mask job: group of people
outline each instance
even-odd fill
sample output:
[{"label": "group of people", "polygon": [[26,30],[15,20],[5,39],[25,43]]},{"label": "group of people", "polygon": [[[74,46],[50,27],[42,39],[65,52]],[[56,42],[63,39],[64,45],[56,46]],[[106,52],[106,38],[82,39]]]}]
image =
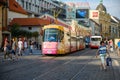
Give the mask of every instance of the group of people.
[{"label": "group of people", "polygon": [[33,52],[33,50],[34,42],[30,40],[28,44],[27,40],[24,40],[24,43],[20,37],[17,43],[14,38],[13,40],[12,38],[11,43],[10,45],[10,41],[6,40],[5,39],[4,46],[4,58],[5,60],[8,56],[9,58],[15,60],[13,58],[14,56],[17,60],[18,58],[18,56],[22,56],[24,51],[24,53],[25,53],[28,47],[29,49],[29,53],[32,54]]},{"label": "group of people", "polygon": [[[112,60],[110,56],[111,55],[109,54],[114,52],[113,43],[112,39],[110,40],[105,40],[100,42],[100,45],[97,51],[96,56],[96,57],[99,56],[101,60],[101,69],[104,69],[106,72],[107,68],[107,63],[108,65],[107,61],[108,57],[111,61],[112,64]],[[118,48],[117,46],[117,52],[119,56],[120,54],[120,39],[117,44]]]}]

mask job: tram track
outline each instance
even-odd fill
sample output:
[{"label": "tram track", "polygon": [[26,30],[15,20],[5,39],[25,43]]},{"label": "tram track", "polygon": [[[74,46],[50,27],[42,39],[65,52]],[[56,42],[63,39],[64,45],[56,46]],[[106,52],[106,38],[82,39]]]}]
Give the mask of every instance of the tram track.
[{"label": "tram track", "polygon": [[[56,71],[55,70],[60,68],[61,67],[70,63],[78,58],[79,58],[79,56],[84,56],[88,54],[89,54],[89,49],[87,50],[83,50],[69,54],[68,54],[64,56],[50,56],[38,57],[38,56],[36,57],[37,61],[35,60],[34,62],[34,60],[31,62],[30,63],[25,60],[25,63],[24,60],[25,59],[27,58],[22,58],[22,61],[16,62],[17,63],[12,63],[13,65],[10,64],[6,66],[9,66],[7,67],[11,66],[13,67],[4,71],[0,71],[2,72],[0,74],[5,75],[9,73],[10,74],[12,74],[18,72],[27,74],[28,73],[31,71],[38,73],[36,74],[41,76],[33,76],[33,78],[32,76],[33,80],[36,80],[38,78],[46,75],[52,71]],[[52,65],[50,66],[45,70],[43,71],[36,70],[38,69],[41,69],[47,65],[51,65],[50,64]],[[71,58],[66,61],[62,62],[58,60],[62,58],[63,59],[69,58],[69,57],[73,57],[72,59]],[[51,64],[52,60],[53,61],[57,61],[53,63]],[[59,63],[61,65],[55,65]],[[54,66],[55,68],[53,69],[52,67]],[[78,57],[74,57],[72,56],[76,56]],[[29,59],[28,57],[27,59]],[[35,70],[37,71],[34,71]]]},{"label": "tram track", "polygon": [[[66,65],[77,59],[76,58],[72,58],[71,60],[65,62],[62,65],[58,66],[53,69],[52,69],[50,71],[48,71],[41,75],[34,78],[33,78],[33,80],[38,80],[41,79],[42,80],[41,78],[48,74],[48,73],[53,72],[56,70],[64,66],[64,65]],[[83,53],[83,54],[78,54],[79,52],[76,52],[74,54],[71,54],[67,56],[78,56],[79,59],[81,56],[86,56],[86,54],[89,54],[89,51],[85,51],[85,50],[81,51],[80,53]],[[81,72],[88,65],[86,64],[82,66],[83,69],[80,70],[79,72],[77,72],[75,75],[73,75],[73,77],[71,79],[68,80],[73,80],[75,76],[77,76],[79,74],[79,72]],[[92,56],[92,57],[90,57],[90,59],[87,60],[87,63],[89,63],[91,59],[96,56]],[[63,58],[66,58],[66,57],[63,57]],[[75,55],[74,54],[75,54]],[[76,54],[77,54],[77,55]],[[57,58],[58,58],[58,57]]]},{"label": "tram track", "polygon": [[[5,66],[5,70],[1,70],[0,73],[0,80],[8,80],[9,77],[9,80],[42,80],[80,80],[86,80],[90,78],[92,80],[96,80],[96,75],[99,78],[103,77],[104,78],[103,76],[107,76],[103,71],[99,71],[99,64],[100,60],[96,58],[95,59],[95,54],[96,50],[94,49],[88,49],[90,48],[83,50],[79,51],[69,54],[62,56],[43,56],[45,57],[40,56],[23,56],[22,60],[19,61],[15,63],[10,64],[11,62],[6,65],[8,66]],[[119,80],[118,79],[114,77],[116,77],[116,72],[114,72],[114,68],[106,72],[110,75],[109,77],[111,78],[113,78],[109,80]],[[4,67],[5,63],[2,65],[2,67]],[[94,76],[91,74],[94,73]],[[33,59],[30,59],[31,57]],[[92,73],[91,71],[92,69]],[[110,79],[106,78],[108,79],[108,80]],[[19,75],[20,74],[22,75]]]},{"label": "tram track", "polygon": [[[28,61],[25,60],[25,58],[20,59],[19,61],[13,62],[15,61],[12,62],[12,61],[7,64],[8,65],[4,64],[3,66],[9,67],[10,66],[12,68],[6,71],[2,71],[4,72],[0,71],[0,74],[2,74],[10,72],[14,72],[16,70],[23,69],[24,68],[29,69],[29,66],[27,65],[33,65],[38,63],[42,61],[36,61],[32,60],[34,61],[31,60],[29,64]],[[56,58],[54,57],[50,57],[49,60]],[[39,57],[37,55],[36,59],[40,60],[42,59],[39,59]],[[25,55],[25,57],[26,57],[26,56]],[[44,63],[43,64],[44,66]],[[12,64],[12,67],[11,65]]]},{"label": "tram track", "polygon": [[84,70],[87,66],[93,59],[95,56],[92,56],[88,61],[87,59],[87,63],[83,65],[83,66],[73,77],[69,80],[74,80],[75,77],[79,75],[83,70],[84,72]]}]

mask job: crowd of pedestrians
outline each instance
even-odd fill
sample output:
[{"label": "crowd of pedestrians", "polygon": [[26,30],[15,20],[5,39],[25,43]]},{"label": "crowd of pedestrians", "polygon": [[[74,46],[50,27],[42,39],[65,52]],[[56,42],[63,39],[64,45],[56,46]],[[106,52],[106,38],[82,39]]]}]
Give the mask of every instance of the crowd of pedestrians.
[{"label": "crowd of pedestrians", "polygon": [[27,41],[26,39],[24,40],[21,39],[23,38],[19,38],[17,42],[14,38],[11,40],[11,42],[6,39],[7,40],[4,40],[3,50],[4,54],[4,59],[9,59],[13,60],[17,59],[18,61],[19,56],[22,56],[24,54],[33,54],[33,49],[39,49],[38,43],[35,41],[31,40]]}]

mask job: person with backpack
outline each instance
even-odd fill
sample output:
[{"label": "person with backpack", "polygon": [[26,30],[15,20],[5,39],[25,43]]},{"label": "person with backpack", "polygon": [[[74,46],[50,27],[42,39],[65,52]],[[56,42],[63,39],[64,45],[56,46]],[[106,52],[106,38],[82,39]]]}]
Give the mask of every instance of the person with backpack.
[{"label": "person with backpack", "polygon": [[101,68],[105,70],[106,71],[107,70],[106,65],[106,57],[107,55],[110,56],[108,52],[107,48],[103,40],[102,42],[101,40],[99,48],[97,52],[96,57],[99,55],[101,60]]}]

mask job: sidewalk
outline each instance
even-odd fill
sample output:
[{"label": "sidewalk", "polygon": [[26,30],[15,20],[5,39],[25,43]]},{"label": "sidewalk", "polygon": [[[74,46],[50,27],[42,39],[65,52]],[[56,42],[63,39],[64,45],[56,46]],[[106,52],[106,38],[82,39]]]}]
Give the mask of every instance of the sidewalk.
[{"label": "sidewalk", "polygon": [[[119,57],[116,50],[112,53],[110,53],[110,55],[113,61],[113,69],[114,71],[113,72],[115,73],[116,79],[114,80],[120,80],[120,55]],[[119,79],[117,79],[117,78],[118,78]]]},{"label": "sidewalk", "polygon": [[[41,50],[34,49],[33,52],[32,56],[33,55],[42,55],[41,52]],[[4,56],[4,52],[1,52],[0,50],[0,62],[3,60]],[[29,49],[27,49],[26,52],[23,52],[23,56],[31,55],[29,53]]]},{"label": "sidewalk", "polygon": [[[107,68],[108,70],[106,71],[110,73],[108,75],[112,77],[112,80],[120,80],[120,56],[117,55],[117,51],[115,49],[113,53],[110,53],[110,55],[112,59],[112,66],[108,66]],[[102,74],[101,73],[101,75],[102,75]],[[105,75],[105,74],[104,73],[104,75]]]}]

